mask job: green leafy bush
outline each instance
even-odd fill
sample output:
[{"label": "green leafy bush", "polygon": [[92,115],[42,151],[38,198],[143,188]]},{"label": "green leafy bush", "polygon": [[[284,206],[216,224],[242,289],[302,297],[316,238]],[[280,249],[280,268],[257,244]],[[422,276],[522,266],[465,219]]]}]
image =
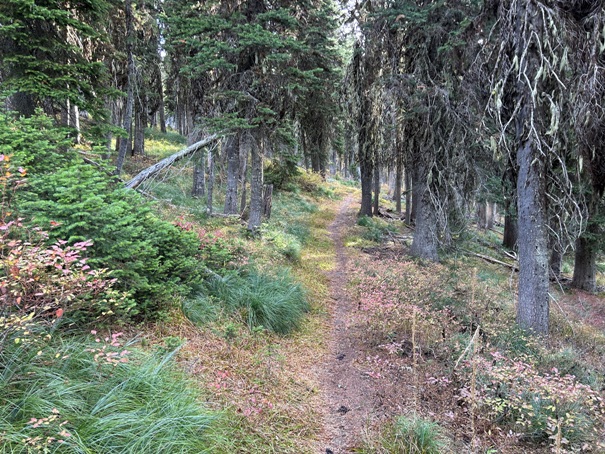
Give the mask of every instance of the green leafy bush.
[{"label": "green leafy bush", "polygon": [[278,190],[286,188],[292,180],[300,174],[300,171],[297,165],[298,159],[295,155],[285,154],[276,159],[272,160],[264,170],[264,180],[265,184],[272,184],[276,190]]},{"label": "green leafy bush", "polygon": [[511,359],[496,351],[491,353],[491,358],[477,358],[481,372],[478,389],[479,400],[492,419],[502,424],[507,424],[526,439],[538,442],[550,441],[553,446],[560,445],[575,449],[587,443],[597,443],[598,448],[605,448],[598,440],[603,440],[603,429],[605,421],[605,405],[597,390],[579,382],[575,376],[561,374],[555,367],[547,373],[541,373],[534,365],[519,359]]},{"label": "green leafy bush", "polygon": [[250,329],[261,327],[279,334],[287,334],[298,327],[305,313],[309,308],[304,292],[300,284],[295,283],[287,270],[277,275],[264,274],[256,270],[251,270],[244,274],[231,273],[223,277],[215,276],[207,282],[205,290],[195,300],[189,301],[186,305],[185,314],[203,319],[207,314],[207,308],[215,307],[216,301],[220,301],[230,312],[239,313],[245,321]]},{"label": "green leafy bush", "polygon": [[121,333],[101,335],[93,331],[94,338],[46,341],[28,345],[11,343],[0,351],[0,453],[20,453],[57,452],[69,454],[92,452],[100,454],[127,453],[197,453],[211,452],[212,425],[218,417],[202,406],[193,386],[171,366],[174,353],[149,355],[120,340]]}]

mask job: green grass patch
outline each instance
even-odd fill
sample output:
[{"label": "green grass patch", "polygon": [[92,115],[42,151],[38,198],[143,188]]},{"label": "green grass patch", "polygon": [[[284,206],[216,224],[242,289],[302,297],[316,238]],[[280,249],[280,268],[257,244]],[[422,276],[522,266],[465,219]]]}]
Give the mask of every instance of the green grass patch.
[{"label": "green grass patch", "polygon": [[118,334],[88,338],[56,338],[43,345],[39,342],[23,343],[6,342],[0,354],[0,453],[22,453],[45,452],[72,453],[196,453],[212,452],[212,444],[221,440],[213,439],[213,425],[218,422],[217,415],[204,407],[191,383],[172,366],[174,351],[150,354],[121,341]]},{"label": "green grass patch", "polygon": [[366,454],[388,454],[392,453],[405,454],[442,454],[447,452],[448,442],[441,427],[436,423],[427,419],[422,418],[416,415],[409,416],[401,416],[393,423],[381,432],[377,434],[373,434],[367,439],[363,448],[359,452]]},{"label": "green grass patch", "polygon": [[[203,322],[212,318],[210,314],[219,312],[222,307],[233,313],[238,313],[250,329],[266,329],[275,333],[285,335],[298,328],[305,314],[309,308],[302,286],[294,281],[288,270],[284,270],[277,274],[266,274],[254,269],[241,273],[230,273],[223,277],[216,275],[205,284],[205,289],[195,298],[185,304],[185,314],[194,322]],[[218,306],[217,301],[221,302],[223,306]]]},{"label": "green grass patch", "polygon": [[150,128],[145,131],[146,140],[145,145],[146,153],[151,156],[156,157],[161,159],[177,152],[185,147],[187,143],[187,139],[176,132],[170,131],[163,133],[156,129]]}]

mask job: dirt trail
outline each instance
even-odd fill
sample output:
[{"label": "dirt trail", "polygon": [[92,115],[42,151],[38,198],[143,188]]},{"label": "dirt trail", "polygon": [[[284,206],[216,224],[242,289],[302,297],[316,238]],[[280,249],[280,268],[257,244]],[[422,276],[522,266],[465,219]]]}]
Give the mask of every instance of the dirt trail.
[{"label": "dirt trail", "polygon": [[332,321],[329,337],[329,352],[323,363],[322,370],[320,374],[322,389],[327,408],[324,423],[326,439],[324,447],[320,448],[320,452],[337,454],[350,453],[359,443],[363,428],[371,417],[371,412],[374,406],[373,399],[372,384],[359,368],[359,354],[365,350],[359,344],[360,335],[350,321],[355,308],[353,299],[347,293],[347,265],[348,259],[343,240],[346,227],[355,223],[355,212],[353,206],[353,196],[349,195],[342,204],[336,218],[328,228],[336,249],[336,265],[334,270],[329,273],[331,293],[333,304],[331,309]]}]

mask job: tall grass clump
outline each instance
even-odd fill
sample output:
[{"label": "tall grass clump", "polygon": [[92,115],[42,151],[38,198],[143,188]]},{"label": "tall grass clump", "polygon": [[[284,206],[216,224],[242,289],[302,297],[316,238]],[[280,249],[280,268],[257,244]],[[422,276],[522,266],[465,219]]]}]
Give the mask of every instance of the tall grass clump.
[{"label": "tall grass clump", "polygon": [[34,336],[27,342],[5,342],[0,354],[0,453],[22,453],[45,452],[110,454],[117,453],[197,453],[211,452],[212,429],[216,416],[202,405],[197,394],[184,376],[171,367],[174,352],[149,354],[122,342],[119,333],[90,339],[75,338],[47,341],[46,337]]},{"label": "tall grass clump", "polygon": [[448,452],[448,444],[441,428],[437,423],[420,417],[414,414],[409,416],[401,416],[389,427],[383,432],[367,441],[361,452],[368,454],[389,454],[393,453],[404,454],[442,454]]},{"label": "tall grass clump", "polygon": [[209,280],[204,289],[197,298],[187,303],[186,315],[191,314],[204,314],[218,299],[229,312],[240,314],[250,329],[262,327],[275,333],[285,335],[296,329],[300,324],[304,315],[310,309],[302,286],[294,281],[287,269],[275,275],[262,273],[254,268],[241,274],[232,273],[222,277],[218,275]]}]

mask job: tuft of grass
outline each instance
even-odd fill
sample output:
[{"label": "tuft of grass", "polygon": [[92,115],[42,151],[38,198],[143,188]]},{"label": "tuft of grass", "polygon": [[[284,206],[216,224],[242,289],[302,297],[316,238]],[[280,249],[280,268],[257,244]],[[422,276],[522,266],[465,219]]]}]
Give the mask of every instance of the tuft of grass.
[{"label": "tuft of grass", "polygon": [[62,338],[43,345],[36,343],[8,345],[0,353],[0,453],[60,452],[65,453],[93,452],[98,453],[197,453],[212,452],[213,425],[218,422],[217,415],[205,408],[199,400],[199,395],[187,379],[172,367],[174,352],[150,354],[119,341],[119,334],[102,339]]},{"label": "tuft of grass", "polygon": [[441,427],[436,423],[414,414],[409,416],[401,416],[383,431],[368,438],[360,452],[367,454],[388,454],[392,453],[405,454],[442,454],[448,451],[448,442]]},{"label": "tuft of grass", "polygon": [[215,276],[206,284],[206,291],[187,303],[185,314],[189,317],[193,315],[192,321],[201,320],[214,310],[219,310],[213,303],[218,300],[222,302],[228,310],[241,314],[250,329],[264,328],[275,333],[285,335],[298,328],[303,317],[309,308],[302,286],[294,281],[287,269],[275,275],[261,273],[257,270],[253,269],[244,274],[231,273],[223,277]]}]

